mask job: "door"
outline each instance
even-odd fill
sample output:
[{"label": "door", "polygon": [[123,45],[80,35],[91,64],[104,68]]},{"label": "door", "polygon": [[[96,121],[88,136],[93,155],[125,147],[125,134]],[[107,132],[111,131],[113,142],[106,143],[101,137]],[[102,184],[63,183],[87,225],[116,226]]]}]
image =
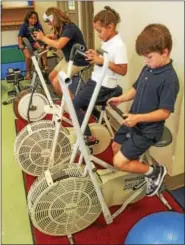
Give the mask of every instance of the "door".
[{"label": "door", "polygon": [[79,25],[79,21],[78,6],[78,2],[76,1],[58,1],[57,4],[60,9],[64,12],[67,13],[70,18],[75,24]]}]

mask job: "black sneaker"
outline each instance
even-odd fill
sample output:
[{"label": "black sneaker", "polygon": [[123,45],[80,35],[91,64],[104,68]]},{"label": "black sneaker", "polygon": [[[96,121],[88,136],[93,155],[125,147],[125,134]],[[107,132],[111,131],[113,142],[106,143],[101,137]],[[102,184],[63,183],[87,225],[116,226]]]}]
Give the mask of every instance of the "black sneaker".
[{"label": "black sneaker", "polygon": [[91,146],[92,146],[99,143],[99,142],[95,137],[91,137],[91,138],[88,136],[84,136],[85,144],[90,147]]},{"label": "black sneaker", "polygon": [[159,190],[161,186],[165,176],[167,172],[167,171],[166,167],[162,166],[157,166],[155,170],[154,169],[154,173],[150,176],[145,177],[147,183],[146,188],[146,195],[148,196],[152,196],[158,193]]}]

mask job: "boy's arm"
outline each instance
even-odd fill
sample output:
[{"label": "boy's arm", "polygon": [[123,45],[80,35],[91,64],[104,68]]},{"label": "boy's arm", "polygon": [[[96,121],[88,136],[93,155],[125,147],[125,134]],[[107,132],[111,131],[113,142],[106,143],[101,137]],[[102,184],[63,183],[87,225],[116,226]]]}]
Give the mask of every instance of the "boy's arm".
[{"label": "boy's arm", "polygon": [[120,103],[122,102],[126,102],[134,99],[136,94],[136,90],[133,86],[129,91],[125,93],[120,96],[119,95]]},{"label": "boy's arm", "polygon": [[133,86],[128,92],[121,95],[122,96],[114,97],[110,98],[107,102],[107,104],[118,105],[123,102],[129,101],[134,99],[134,98],[136,94],[136,90]]},{"label": "boy's arm", "polygon": [[165,120],[170,116],[171,112],[170,110],[164,109],[159,109],[152,112],[143,114],[137,114],[138,122],[156,122]]},{"label": "boy's arm", "polygon": [[137,123],[144,122],[154,122],[163,121],[167,119],[170,116],[171,112],[170,110],[166,109],[159,109],[152,112],[141,114],[123,114],[128,116],[127,117],[124,121],[123,119],[123,124],[129,127],[134,127]]}]

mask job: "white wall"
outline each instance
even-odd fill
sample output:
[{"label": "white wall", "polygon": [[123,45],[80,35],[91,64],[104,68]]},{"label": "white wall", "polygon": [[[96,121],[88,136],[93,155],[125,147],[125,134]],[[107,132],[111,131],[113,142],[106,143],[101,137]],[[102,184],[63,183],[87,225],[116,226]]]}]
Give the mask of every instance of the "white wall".
[{"label": "white wall", "polygon": [[[182,104],[182,98],[184,82],[184,2],[166,2],[158,1],[154,2],[150,1],[146,2],[136,1],[125,2],[117,1],[102,2],[104,1],[94,1],[94,9],[95,15],[98,11],[102,10],[105,5],[108,5],[116,10],[121,15],[121,22],[118,28],[122,37],[126,43],[128,50],[128,74],[120,81],[125,92],[130,87],[137,77],[143,65],[143,59],[136,54],[135,49],[135,41],[138,35],[147,24],[154,23],[162,23],[168,27],[173,37],[173,48],[171,56],[174,61],[173,63],[179,77],[181,86],[181,90],[178,96],[175,113],[173,113],[167,121],[167,125],[173,133],[173,143],[169,146],[165,148],[152,148],[152,153],[159,162],[166,164],[171,175],[175,175],[184,172],[182,161],[184,162],[184,150],[179,151],[184,148],[184,131],[182,124],[184,125],[184,117],[182,117],[181,112],[184,108],[184,104]],[[99,46],[99,41],[96,37],[96,45]],[[128,106],[123,106],[123,110],[127,110]],[[179,144],[179,137],[181,142]],[[178,140],[176,139],[178,134]],[[180,144],[182,148],[179,148]]]},{"label": "white wall", "polygon": [[[38,12],[40,21],[43,26],[45,32],[49,32],[49,29],[47,24],[43,22],[43,21],[42,17],[45,10],[50,7],[58,5],[56,1],[35,1],[35,11],[37,11]],[[1,46],[16,45],[17,43],[17,38],[18,30],[15,30],[11,31],[2,31],[2,35]],[[3,3],[4,7],[6,4],[7,8],[9,6],[11,2],[6,2],[8,3]],[[18,6],[20,6],[20,2],[20,1],[18,2],[14,2],[14,6],[17,3],[19,3]],[[22,1],[22,5],[25,4],[26,1]]]},{"label": "white wall", "polygon": [[51,28],[48,24],[43,21],[43,15],[46,10],[50,7],[56,7],[57,5],[57,1],[35,1],[35,11],[37,11],[39,16],[40,23],[41,23],[43,28],[45,32],[46,33],[50,32],[50,28]]}]

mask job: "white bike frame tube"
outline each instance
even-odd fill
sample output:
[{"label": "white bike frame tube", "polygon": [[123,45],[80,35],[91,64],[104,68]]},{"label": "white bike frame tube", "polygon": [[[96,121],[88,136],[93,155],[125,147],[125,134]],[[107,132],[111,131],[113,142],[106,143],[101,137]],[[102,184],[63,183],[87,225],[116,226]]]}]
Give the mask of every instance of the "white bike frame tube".
[{"label": "white bike frame tube", "polygon": [[119,170],[110,164],[109,164],[102,160],[92,155],[90,157],[91,161],[92,161],[97,164],[107,169],[109,169],[114,172],[118,172]]},{"label": "white bike frame tube", "polygon": [[[55,117],[54,116],[55,126],[55,136],[54,134],[52,149],[50,157],[49,166],[50,167],[52,167],[54,164],[54,156],[57,144],[59,133],[61,129],[62,118],[63,117],[64,109],[64,105],[65,103],[64,96],[61,101],[61,105],[60,108],[59,113],[58,115],[54,115]],[[59,117],[60,115],[61,117]]]},{"label": "white bike frame tube", "polygon": [[38,75],[40,80],[45,93],[50,105],[53,107],[54,107],[54,105],[53,101],[49,92],[45,81],[41,71],[40,72],[40,68],[39,68],[37,60],[35,56],[32,56],[31,58],[33,62],[35,69]]},{"label": "white bike frame tube", "polygon": [[[84,134],[84,132],[88,123],[90,117],[99,93],[105,75],[108,68],[109,61],[107,53],[104,53],[104,62],[102,70],[102,73],[100,79],[97,83],[94,90],[90,103],[88,107],[82,124],[81,127],[82,134]],[[79,143],[77,140],[74,149],[72,153],[71,159],[69,164],[72,164],[74,161],[77,151],[78,151]]]},{"label": "white bike frame tube", "polygon": [[[59,114],[55,115],[54,119],[55,123],[55,133],[53,141],[52,149],[50,157],[49,165],[51,168],[54,164],[54,156],[57,144],[59,133],[61,129],[61,125],[64,111],[65,101],[64,96],[62,96],[60,110],[59,109]],[[70,80],[71,74],[73,63],[72,61],[69,61],[67,74],[69,74],[63,77],[63,78],[65,81],[68,80],[68,84],[72,83],[71,82],[71,78]]]},{"label": "white bike frame tube", "polygon": [[[59,71],[59,79],[60,83],[63,93],[64,98],[70,114],[78,140],[80,144],[81,149],[83,153],[84,158],[87,166],[89,175],[96,191],[97,195],[101,205],[104,216],[107,223],[108,224],[112,223],[113,221],[110,211],[107,206],[104,198],[101,191],[96,179],[96,178],[92,170],[92,166],[87,148],[85,144],[81,128],[80,127],[78,119],[74,108],[73,103],[70,96],[69,91],[64,78],[65,73],[61,71],[60,73]],[[107,68],[107,62],[105,62],[106,66]]]},{"label": "white bike frame tube", "polygon": [[70,77],[71,77],[73,64],[73,61],[69,60],[68,65],[67,76]]}]

